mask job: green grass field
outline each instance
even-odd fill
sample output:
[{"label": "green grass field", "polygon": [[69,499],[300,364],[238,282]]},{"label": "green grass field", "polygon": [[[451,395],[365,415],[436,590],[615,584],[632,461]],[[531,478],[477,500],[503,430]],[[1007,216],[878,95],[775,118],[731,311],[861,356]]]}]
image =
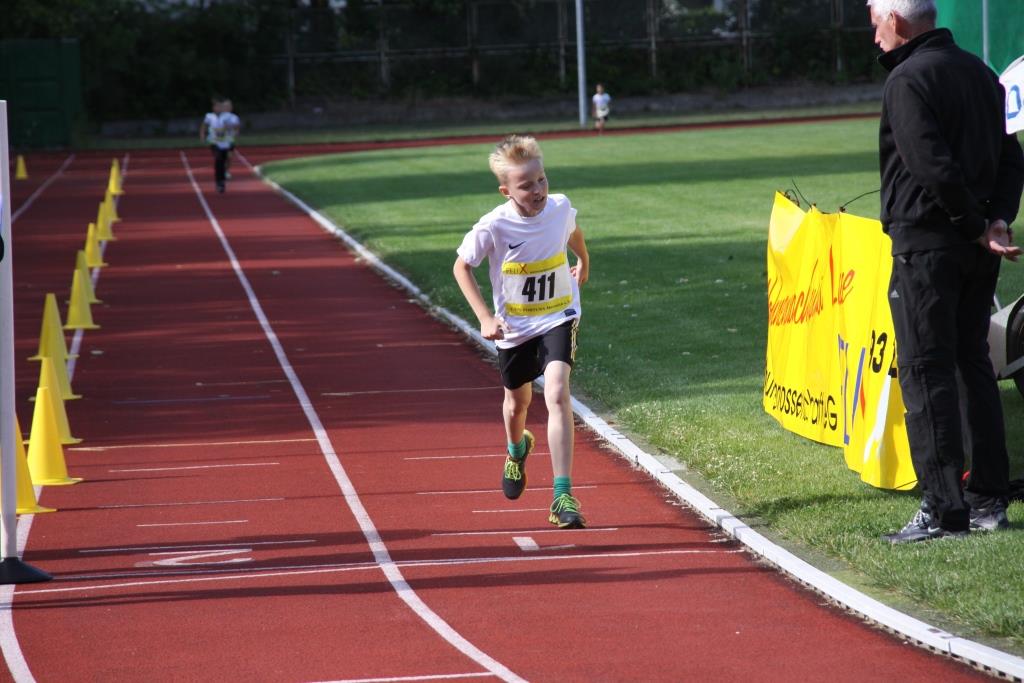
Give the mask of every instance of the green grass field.
[{"label": "green grass field", "polygon": [[[1010,506],[1011,532],[911,547],[889,547],[879,535],[900,528],[916,510],[917,495],[872,489],[845,467],[841,451],[802,439],[781,429],[760,407],[766,335],[765,244],[774,191],[795,188],[826,212],[878,186],[876,119],[851,122],[803,124],[542,141],[552,192],[566,193],[576,206],[592,257],[591,281],[584,287],[579,359],[573,375],[574,393],[648,447],[678,459],[680,474],[783,545],[859,588],[948,629],[1017,652],[1024,652],[1024,505]],[[473,320],[450,274],[457,244],[478,217],[502,201],[485,163],[490,145],[462,145],[299,159],[271,164],[264,169],[269,176],[326,213],[422,287],[435,302]],[[1013,477],[1024,476],[1024,400],[1010,383],[1002,385]],[[1006,264],[999,290],[1004,303],[1024,292],[1024,265]],[[853,202],[848,211],[873,218],[879,214],[877,193]]]}]

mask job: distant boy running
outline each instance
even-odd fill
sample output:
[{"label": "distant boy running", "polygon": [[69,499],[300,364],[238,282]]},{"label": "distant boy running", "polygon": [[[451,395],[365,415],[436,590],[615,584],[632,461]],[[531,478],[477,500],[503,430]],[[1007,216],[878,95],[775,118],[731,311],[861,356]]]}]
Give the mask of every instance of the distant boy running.
[{"label": "distant boy running", "polygon": [[199,130],[199,137],[208,144],[214,157],[215,176],[216,190],[222,194],[225,190],[227,159],[231,144],[226,135],[226,130],[221,119],[223,111],[223,99],[214,96],[211,101],[211,111],[206,114]]},{"label": "distant boy running", "polygon": [[236,142],[241,126],[240,118],[233,111],[233,105],[231,99],[224,99],[221,103],[221,111],[219,117],[220,124],[224,131],[224,136],[228,144],[228,152],[225,161],[225,179],[230,181],[231,177],[230,168],[236,147]]},{"label": "distant boy running", "polygon": [[595,89],[596,91],[592,98],[592,113],[595,123],[595,128],[599,134],[603,133],[605,125],[610,115],[611,97],[605,90],[603,84],[597,83]]},{"label": "distant boy running", "polygon": [[[574,440],[569,378],[575,355],[577,329],[581,313],[579,287],[588,280],[589,257],[582,232],[576,224],[576,212],[565,195],[549,193],[540,149],[534,137],[512,135],[500,142],[488,161],[499,183],[498,191],[509,200],[482,217],[462,241],[453,270],[456,281],[480,323],[481,335],[497,343],[500,374],[505,388],[503,414],[508,446],[502,481],[504,496],[516,500],[526,488],[525,461],[535,445],[534,435],[525,428],[534,378],[544,375],[544,393],[548,414],[547,432],[554,478],[554,497],[548,521],[564,529],[585,527],[578,500],[571,495],[571,480]],[[493,314],[481,293],[472,271],[488,258],[494,309]],[[569,267],[566,247],[577,256],[576,266]]]}]

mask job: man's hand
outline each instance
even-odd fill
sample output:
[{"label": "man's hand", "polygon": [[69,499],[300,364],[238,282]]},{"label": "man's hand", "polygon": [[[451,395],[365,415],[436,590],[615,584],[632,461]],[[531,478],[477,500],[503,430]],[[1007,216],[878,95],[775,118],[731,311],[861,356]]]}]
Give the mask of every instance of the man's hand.
[{"label": "man's hand", "polygon": [[992,253],[1003,257],[1011,261],[1017,261],[1022,252],[1021,248],[1013,245],[1012,232],[1005,221],[1001,219],[997,219],[988,223],[985,232],[978,238],[978,242],[987,250]]}]

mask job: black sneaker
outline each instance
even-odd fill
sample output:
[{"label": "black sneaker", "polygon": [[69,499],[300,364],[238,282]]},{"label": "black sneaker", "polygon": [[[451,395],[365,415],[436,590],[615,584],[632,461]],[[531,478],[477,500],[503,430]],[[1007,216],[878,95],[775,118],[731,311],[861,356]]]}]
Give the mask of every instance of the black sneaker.
[{"label": "black sneaker", "polygon": [[930,540],[940,538],[948,538],[965,537],[969,534],[967,530],[959,531],[950,531],[933,524],[932,515],[919,509],[910,521],[898,532],[891,534],[883,535],[883,539],[895,545]]},{"label": "black sneaker", "polygon": [[504,465],[502,481],[502,489],[505,496],[511,500],[517,499],[524,491],[527,483],[525,467],[525,462],[535,445],[535,438],[529,430],[524,430],[524,437],[526,441],[526,450],[521,459],[514,459],[511,455],[507,455]]},{"label": "black sneaker", "polygon": [[976,509],[972,508],[970,512],[970,530],[993,531],[1006,529],[1010,527],[1010,523],[1007,516],[1005,502],[999,501],[990,506]]},{"label": "black sneaker", "polygon": [[554,500],[550,508],[549,521],[561,528],[577,529],[586,527],[586,521],[579,511],[580,506],[578,500],[569,494],[563,494]]},{"label": "black sneaker", "polygon": [[224,193],[225,191],[225,186],[223,183],[219,183],[216,185],[216,189],[218,193]]}]

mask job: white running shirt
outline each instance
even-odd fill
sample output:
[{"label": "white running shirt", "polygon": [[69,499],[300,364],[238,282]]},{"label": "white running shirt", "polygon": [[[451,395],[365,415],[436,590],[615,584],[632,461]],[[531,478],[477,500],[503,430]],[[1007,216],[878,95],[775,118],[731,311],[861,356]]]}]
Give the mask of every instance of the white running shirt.
[{"label": "white running shirt", "polygon": [[522,217],[511,200],[499,206],[481,218],[467,234],[456,253],[474,269],[487,257],[495,313],[505,321],[505,337],[495,343],[500,348],[513,348],[571,319],[579,318],[581,313],[578,283],[571,275],[567,255],[567,241],[576,227],[576,212],[565,195],[551,193],[542,212],[535,217]]}]

